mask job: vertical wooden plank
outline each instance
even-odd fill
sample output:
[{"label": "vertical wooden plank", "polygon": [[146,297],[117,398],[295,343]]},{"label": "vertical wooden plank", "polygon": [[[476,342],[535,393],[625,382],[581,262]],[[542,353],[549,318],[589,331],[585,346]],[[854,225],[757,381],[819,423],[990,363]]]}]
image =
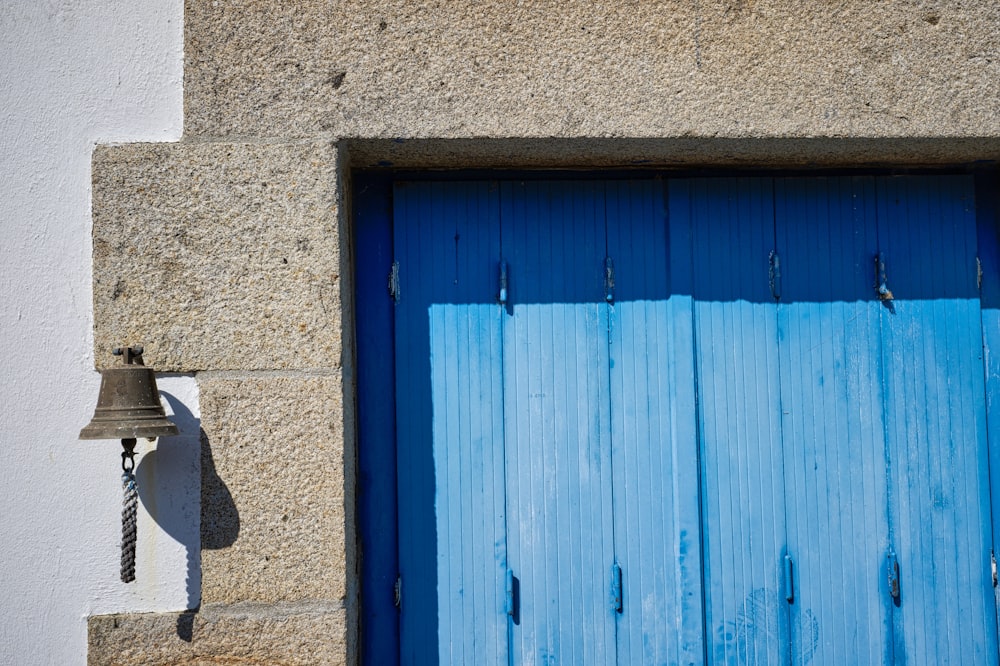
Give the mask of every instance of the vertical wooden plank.
[{"label": "vertical wooden plank", "polygon": [[397,462],[399,509],[399,568],[403,582],[400,611],[400,664],[438,663],[437,544],[438,537],[434,511],[434,469],[429,418],[431,411],[429,383],[429,332],[426,314],[428,295],[419,286],[419,264],[425,254],[420,244],[429,234],[421,210],[430,205],[422,189],[409,183],[396,183],[393,191],[395,260],[400,268],[400,276],[407,292],[399,298],[395,311]]},{"label": "vertical wooden plank", "polygon": [[880,379],[879,304],[873,288],[874,254],[877,246],[873,178],[782,178],[775,181],[776,231],[782,278],[781,299],[777,307],[788,548],[794,559],[795,598],[789,607],[793,664],[891,663],[890,602],[883,573],[888,544],[888,514]]},{"label": "vertical wooden plank", "polygon": [[768,257],[774,242],[772,195],[770,179],[683,179],[670,185],[671,224],[690,228],[692,240],[695,351],[701,445],[703,544],[706,630],[710,639],[709,662],[716,663],[781,664],[788,662],[788,616],[780,574],[784,553],[784,497],[779,404],[776,309],[768,280]]},{"label": "vertical wooden plank", "polygon": [[503,185],[501,209],[503,255],[509,266],[509,313],[504,320],[504,383],[508,481],[509,561],[519,584],[520,614],[511,631],[514,664],[614,664],[615,628],[608,592],[613,559],[607,322],[603,283],[605,236],[603,188],[590,183],[511,182]]},{"label": "vertical wooden plank", "polygon": [[[981,263],[981,286],[980,293],[983,336],[989,470],[991,509],[992,546],[995,553],[1000,535],[1000,486],[1000,381],[1000,189],[996,173],[978,175],[975,182],[976,197],[978,253]],[[994,586],[995,605],[1000,605],[1000,587]]]},{"label": "vertical wooden plank", "polygon": [[499,210],[496,188],[488,183],[433,183],[398,183],[395,188],[395,235],[400,284],[396,334],[400,560],[402,583],[401,634],[402,664],[502,662],[507,661],[507,630],[503,589],[506,566],[503,443],[501,309],[494,301],[499,257]]},{"label": "vertical wooden plank", "polygon": [[[678,549],[677,587],[682,590],[681,605],[679,663],[690,665],[707,662],[710,645],[706,623],[703,539],[700,444],[693,287],[694,273],[692,229],[689,216],[680,215],[680,223],[675,224],[669,208],[670,197],[669,188],[662,193],[667,204],[670,288],[669,303],[672,327],[673,373],[670,379],[676,407],[673,416],[675,445],[676,485],[676,516],[679,536]],[[694,470],[687,468],[688,460],[693,455],[696,466]],[[697,508],[690,507],[693,498]]]},{"label": "vertical wooden plank", "polygon": [[914,664],[996,663],[996,623],[990,563],[990,531],[981,317],[977,288],[976,233],[972,180],[968,177],[924,177],[879,178],[879,239],[895,313],[882,311],[887,432],[901,584],[896,661]]},{"label": "vertical wooden plank", "polygon": [[[645,181],[612,181],[607,183],[608,254],[613,258],[615,271],[614,301],[610,306],[611,439],[613,448],[615,551],[623,570],[623,606],[618,629],[618,664],[702,663],[704,656],[698,503],[698,463],[695,412],[690,290],[682,294],[670,294],[672,267],[662,180]],[[677,270],[690,269],[688,237],[679,241]]]},{"label": "vertical wooden plank", "polygon": [[361,660],[369,664],[397,663],[399,659],[398,612],[394,604],[393,590],[398,572],[394,370],[393,335],[393,304],[385,287],[393,259],[392,244],[391,182],[383,176],[357,183],[355,199],[355,251],[360,260],[355,263],[355,311],[357,350],[358,434],[358,518],[361,543]]}]

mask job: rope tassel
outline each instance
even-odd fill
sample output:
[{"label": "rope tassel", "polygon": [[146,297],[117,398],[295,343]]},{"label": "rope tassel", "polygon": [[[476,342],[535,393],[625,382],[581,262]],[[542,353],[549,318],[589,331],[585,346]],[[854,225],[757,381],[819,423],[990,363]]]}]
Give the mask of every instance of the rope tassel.
[{"label": "rope tassel", "polygon": [[137,536],[137,510],[138,496],[134,474],[129,470],[122,475],[123,491],[121,559],[121,581],[125,583],[133,582],[135,578],[135,560]]}]

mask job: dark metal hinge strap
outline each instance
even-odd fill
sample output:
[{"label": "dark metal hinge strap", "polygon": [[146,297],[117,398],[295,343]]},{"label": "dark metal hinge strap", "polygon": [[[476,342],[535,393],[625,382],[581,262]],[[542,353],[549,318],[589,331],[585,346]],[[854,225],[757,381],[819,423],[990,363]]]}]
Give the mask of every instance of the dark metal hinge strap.
[{"label": "dark metal hinge strap", "polygon": [[615,276],[613,260],[610,256],[605,259],[605,298],[607,302],[614,302]]},{"label": "dark metal hinge strap", "polygon": [[400,297],[399,266],[399,261],[393,261],[388,278],[388,292],[391,298],[398,304]]},{"label": "dark metal hinge strap", "polygon": [[785,598],[788,603],[793,603],[795,598],[793,571],[793,561],[790,555],[786,554],[783,559],[783,573]]},{"label": "dark metal hinge strap", "polygon": [[504,305],[507,303],[508,293],[508,266],[506,262],[502,261],[499,264],[499,281],[498,300],[499,304]]},{"label": "dark metal hinge strap", "polygon": [[623,609],[622,569],[616,561],[612,566],[611,571],[611,586],[610,590],[611,604],[612,608],[615,612],[622,613]]},{"label": "dark metal hinge strap", "polygon": [[898,561],[894,551],[891,547],[887,555],[887,569],[888,589],[891,597],[895,600],[900,599],[900,571]]},{"label": "dark metal hinge strap", "polygon": [[780,258],[776,250],[772,250],[769,255],[769,286],[774,300],[780,300],[781,294],[781,277]]}]

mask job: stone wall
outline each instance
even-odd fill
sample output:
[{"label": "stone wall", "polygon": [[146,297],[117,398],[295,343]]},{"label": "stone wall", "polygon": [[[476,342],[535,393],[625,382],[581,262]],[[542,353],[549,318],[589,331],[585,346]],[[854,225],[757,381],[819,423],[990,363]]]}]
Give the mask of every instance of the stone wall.
[{"label": "stone wall", "polygon": [[141,341],[149,364],[161,370],[196,372],[202,397],[203,607],[196,613],[94,617],[90,624],[90,664],[355,663],[358,602],[354,509],[353,356],[351,303],[350,170],[359,167],[617,167],[711,165],[761,168],[890,165],[960,164],[1000,159],[1000,5],[992,0],[813,3],[767,0],[493,2],[381,0],[287,2],[189,2],[186,9],[185,138],[177,144],[102,146],[93,159],[95,349],[99,367],[111,362],[104,349]]},{"label": "stone wall", "polygon": [[1000,97],[1000,61],[996,43],[1000,6],[990,1],[893,0],[884,2],[794,2],[787,0],[731,0],[478,2],[446,0],[309,0],[296,3],[246,2],[188,2],[186,18],[186,130],[189,136],[303,137],[325,132],[342,137],[424,138],[465,137],[855,137],[996,136],[1000,127],[995,101]]}]

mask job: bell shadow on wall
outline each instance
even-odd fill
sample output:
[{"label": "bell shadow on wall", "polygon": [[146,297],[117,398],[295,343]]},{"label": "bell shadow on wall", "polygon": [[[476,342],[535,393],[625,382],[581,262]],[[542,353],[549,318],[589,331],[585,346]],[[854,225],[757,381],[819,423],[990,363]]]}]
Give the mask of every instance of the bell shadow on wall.
[{"label": "bell shadow on wall", "polygon": [[177,636],[188,643],[192,640],[194,615],[201,602],[201,582],[200,559],[202,548],[217,549],[231,546],[239,534],[240,521],[232,496],[224,482],[217,475],[208,437],[200,425],[200,421],[179,399],[163,390],[161,395],[172,411],[170,417],[179,428],[178,436],[160,438],[155,449],[143,454],[136,471],[140,499],[155,523],[186,549],[186,578],[187,610],[177,618]]}]

